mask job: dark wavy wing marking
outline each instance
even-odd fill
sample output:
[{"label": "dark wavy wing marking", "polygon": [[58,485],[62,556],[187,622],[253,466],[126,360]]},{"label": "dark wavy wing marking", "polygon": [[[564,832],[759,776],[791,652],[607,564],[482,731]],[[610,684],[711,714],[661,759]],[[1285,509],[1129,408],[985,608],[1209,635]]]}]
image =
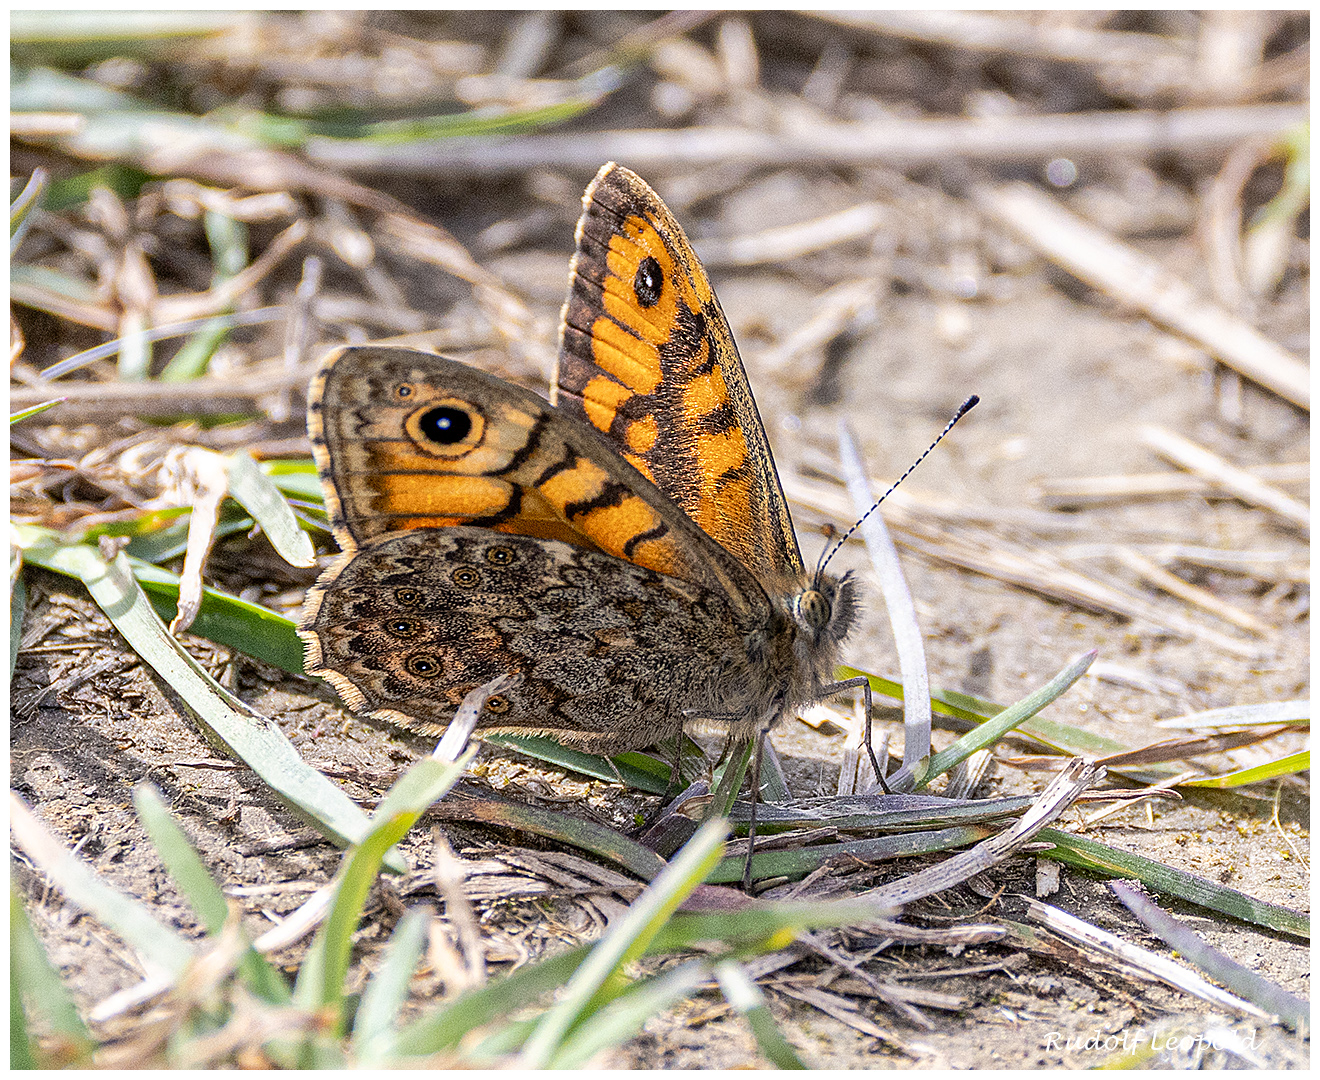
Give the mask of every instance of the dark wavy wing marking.
[{"label": "dark wavy wing marking", "polygon": [[[559,408],[590,423],[708,533],[762,579],[802,571],[803,563],[766,435],[725,316],[679,224],[657,196],[637,175],[611,163],[603,168],[586,192],[563,318],[556,384]],[[646,312],[633,294],[631,275],[648,254],[669,277],[678,306]],[[639,249],[614,254],[624,278],[610,270],[610,246],[631,219],[642,219],[651,227]],[[705,400],[697,415],[689,389],[717,370],[725,397]],[[625,322],[607,311],[606,295],[616,304],[630,302]],[[740,432],[741,442],[725,438],[729,432]]]}]

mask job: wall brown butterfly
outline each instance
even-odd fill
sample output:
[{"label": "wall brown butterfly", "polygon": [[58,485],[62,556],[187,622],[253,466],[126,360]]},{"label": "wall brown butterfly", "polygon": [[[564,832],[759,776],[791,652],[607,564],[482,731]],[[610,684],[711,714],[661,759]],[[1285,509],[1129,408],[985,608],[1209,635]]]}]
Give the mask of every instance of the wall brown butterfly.
[{"label": "wall brown butterfly", "polygon": [[458,362],[398,347],[347,347],[330,354],[310,388],[309,429],[332,528],[343,554],[310,592],[299,632],[307,644],[307,670],[330,681],[352,708],[429,735],[445,728],[466,693],[503,673],[522,675],[520,685],[488,700],[478,731],[547,735],[570,747],[609,755],[678,735],[687,720],[702,718],[727,725],[737,740],[750,739],[819,695],[832,676],[838,647],[854,623],[858,593],[852,580],[806,571],[762,424],[726,319],[684,232],[660,198],[636,175],[612,163],[603,167],[585,193],[563,317],[554,407],[534,394]]}]

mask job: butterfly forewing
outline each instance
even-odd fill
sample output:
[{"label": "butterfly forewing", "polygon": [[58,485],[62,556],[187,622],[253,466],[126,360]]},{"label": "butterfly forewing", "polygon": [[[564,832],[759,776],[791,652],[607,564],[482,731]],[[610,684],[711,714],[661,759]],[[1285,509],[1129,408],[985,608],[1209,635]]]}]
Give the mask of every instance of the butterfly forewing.
[{"label": "butterfly forewing", "polygon": [[725,316],[680,226],[650,186],[629,171],[611,163],[603,167],[585,194],[563,323],[555,392],[560,409],[585,419],[710,535],[764,581],[802,572],[802,560],[766,436]]}]

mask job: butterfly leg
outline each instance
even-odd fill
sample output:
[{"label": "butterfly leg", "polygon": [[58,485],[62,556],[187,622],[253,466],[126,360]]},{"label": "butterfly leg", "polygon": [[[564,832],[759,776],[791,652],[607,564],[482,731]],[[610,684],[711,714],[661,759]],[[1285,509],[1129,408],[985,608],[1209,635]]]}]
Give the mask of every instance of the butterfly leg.
[{"label": "butterfly leg", "polygon": [[822,689],[820,693],[821,698],[852,689],[861,688],[863,692],[865,721],[863,741],[876,777],[884,794],[892,794],[885,781],[885,772],[880,765],[872,745],[872,693],[869,681],[866,676],[857,676],[852,678],[830,684]]},{"label": "butterfly leg", "polygon": [[762,756],[767,733],[762,729],[756,740],[751,770],[751,785],[749,825],[748,830],[748,844],[743,873],[743,890],[750,893],[752,881],[752,861],[755,848],[757,817],[756,811],[760,801]]}]

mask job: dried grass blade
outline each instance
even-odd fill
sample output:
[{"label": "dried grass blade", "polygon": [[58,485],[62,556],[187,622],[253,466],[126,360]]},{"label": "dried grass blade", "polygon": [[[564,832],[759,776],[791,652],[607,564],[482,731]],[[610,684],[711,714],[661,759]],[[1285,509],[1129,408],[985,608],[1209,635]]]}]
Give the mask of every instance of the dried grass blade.
[{"label": "dried grass blade", "polygon": [[862,894],[881,902],[902,905],[954,886],[1010,857],[1015,851],[1056,818],[1089,786],[1103,777],[1103,770],[1081,759],[1073,759],[1046,788],[1029,811],[1010,828],[970,850],[954,856],[932,867]]},{"label": "dried grass blade", "polygon": [[1157,721],[1156,727],[1196,730],[1213,730],[1285,723],[1309,723],[1311,716],[1311,703],[1308,699],[1291,701],[1238,705],[1203,711]]},{"label": "dried grass blade", "polygon": [[[932,727],[929,678],[923,643],[913,604],[893,542],[879,513],[870,513],[859,525],[870,559],[880,582],[895,641],[904,693],[904,743],[902,768],[886,781],[890,790],[899,793],[911,790],[930,776],[926,765],[931,753],[930,739]],[[871,510],[874,498],[855,440],[845,425],[841,424],[839,432],[840,457],[855,516],[861,517]]]},{"label": "dried grass blade", "polygon": [[1214,986],[1193,972],[1138,946],[1131,944],[1054,907],[1027,896],[1028,916],[1064,937],[1108,959],[1117,959],[1175,988],[1236,1012],[1269,1020],[1269,1014],[1256,1006]]}]

